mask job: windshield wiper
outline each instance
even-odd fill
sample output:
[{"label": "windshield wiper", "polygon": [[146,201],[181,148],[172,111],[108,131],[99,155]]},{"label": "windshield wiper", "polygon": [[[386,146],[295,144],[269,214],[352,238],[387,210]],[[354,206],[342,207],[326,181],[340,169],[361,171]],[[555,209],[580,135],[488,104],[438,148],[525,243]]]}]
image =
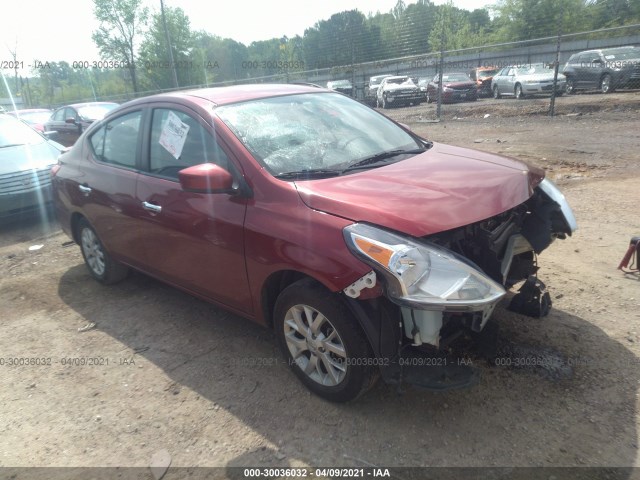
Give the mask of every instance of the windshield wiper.
[{"label": "windshield wiper", "polygon": [[428,148],[417,148],[408,150],[399,149],[382,152],[363,159],[345,168],[341,173],[343,174],[357,169],[368,168],[380,163],[379,167],[388,164],[388,159],[401,155],[408,154],[417,154],[425,152]]},{"label": "windshield wiper", "polygon": [[306,169],[298,171],[285,172],[275,175],[276,178],[285,180],[294,179],[326,178],[340,175],[342,173],[338,170],[328,169],[317,168],[319,169]]}]

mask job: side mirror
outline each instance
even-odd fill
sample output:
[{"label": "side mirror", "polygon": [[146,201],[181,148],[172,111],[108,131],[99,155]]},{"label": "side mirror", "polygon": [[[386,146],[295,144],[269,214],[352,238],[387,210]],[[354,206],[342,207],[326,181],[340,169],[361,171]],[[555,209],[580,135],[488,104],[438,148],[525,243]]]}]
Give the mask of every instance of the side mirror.
[{"label": "side mirror", "polygon": [[234,191],[233,187],[234,181],[232,175],[226,170],[215,164],[209,163],[205,163],[183,169],[178,172],[179,181],[183,190],[192,192],[203,193],[231,193]]},{"label": "side mirror", "polygon": [[70,124],[76,124],[76,120],[77,119],[70,117],[65,120],[65,123]]}]

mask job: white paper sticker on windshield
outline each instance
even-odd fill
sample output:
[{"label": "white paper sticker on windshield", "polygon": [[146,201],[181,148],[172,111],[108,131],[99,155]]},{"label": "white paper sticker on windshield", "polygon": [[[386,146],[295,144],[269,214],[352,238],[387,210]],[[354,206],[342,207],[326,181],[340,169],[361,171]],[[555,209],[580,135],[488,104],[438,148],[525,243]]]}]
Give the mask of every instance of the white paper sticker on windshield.
[{"label": "white paper sticker on windshield", "polygon": [[178,159],[180,156],[189,130],[189,126],[181,121],[179,117],[174,112],[169,112],[168,116],[162,129],[159,142],[174,158]]}]

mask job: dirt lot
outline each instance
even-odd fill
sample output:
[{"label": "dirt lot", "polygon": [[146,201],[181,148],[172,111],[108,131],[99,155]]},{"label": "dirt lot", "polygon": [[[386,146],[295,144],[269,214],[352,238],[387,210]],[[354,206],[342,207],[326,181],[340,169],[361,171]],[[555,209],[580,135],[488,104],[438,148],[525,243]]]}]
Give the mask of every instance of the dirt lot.
[{"label": "dirt lot", "polygon": [[[544,116],[549,99],[486,101],[445,107],[444,122],[430,123],[435,106],[427,105],[385,111],[430,139],[516,156],[547,168],[551,178],[561,185],[576,214],[580,228],[573,238],[558,242],[540,256],[541,276],[552,292],[554,309],[545,319],[531,319],[499,308],[492,321],[499,324],[506,366],[474,361],[483,376],[479,385],[468,390],[438,393],[409,390],[402,395],[381,383],[354,404],[334,405],[310,395],[281,361],[270,332],[138,273],[112,288],[101,286],[89,277],[79,251],[55,226],[34,218],[0,226],[0,379],[0,466],[148,466],[153,456],[165,448],[175,466],[464,466],[640,466],[638,443],[640,360],[640,278],[615,270],[632,236],[640,234],[638,208],[640,173],[640,92],[581,96],[558,99],[559,117]],[[561,362],[514,369],[513,360],[522,352]],[[41,365],[11,365],[22,358]],[[26,478],[19,470],[14,478]]]}]

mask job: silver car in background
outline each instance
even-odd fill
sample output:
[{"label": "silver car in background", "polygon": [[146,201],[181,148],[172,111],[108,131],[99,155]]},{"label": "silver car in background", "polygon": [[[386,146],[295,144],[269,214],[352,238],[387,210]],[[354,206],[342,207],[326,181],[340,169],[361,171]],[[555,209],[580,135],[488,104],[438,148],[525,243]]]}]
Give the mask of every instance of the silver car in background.
[{"label": "silver car in background", "polygon": [[[554,70],[547,65],[542,63],[537,64],[517,65],[505,67],[501,70],[493,77],[491,85],[494,98],[498,99],[504,96],[513,96],[518,99],[521,99],[528,95],[551,94],[553,90],[554,74]],[[556,96],[561,96],[565,90],[566,78],[562,73],[558,73],[556,88]]]},{"label": "silver car in background", "polygon": [[51,167],[57,163],[57,159],[64,147],[45,138],[25,123],[10,115],[0,113],[0,218],[13,216],[31,210],[43,209],[52,200],[51,193]]}]

